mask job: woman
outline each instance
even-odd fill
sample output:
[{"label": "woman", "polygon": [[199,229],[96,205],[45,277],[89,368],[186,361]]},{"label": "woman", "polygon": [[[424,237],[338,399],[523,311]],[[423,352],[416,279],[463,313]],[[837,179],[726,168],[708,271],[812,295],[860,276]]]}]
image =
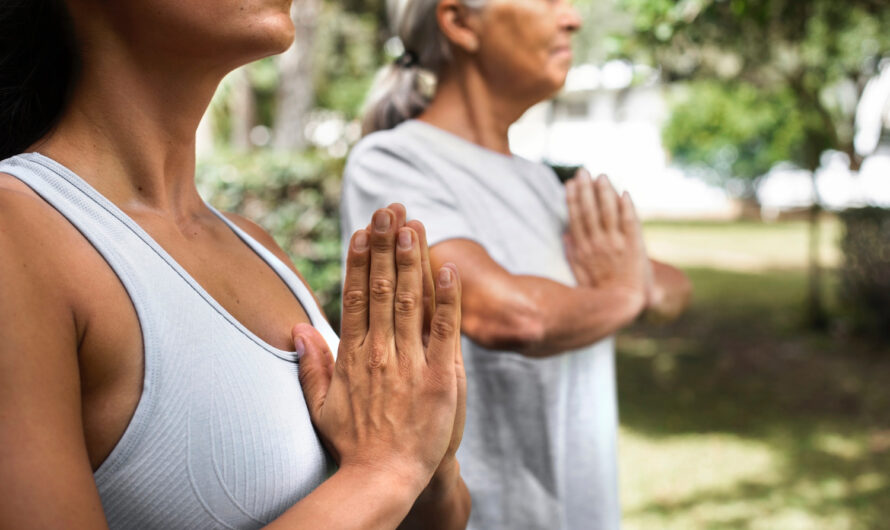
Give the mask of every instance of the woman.
[{"label": "woman", "polygon": [[434,288],[422,224],[405,221],[405,209],[396,204],[374,213],[371,225],[354,233],[348,255],[342,336],[338,341],[301,278],[271,237],[247,219],[218,213],[199,199],[194,182],[195,129],[220,79],[234,67],[286,49],[293,37],[289,0],[172,1],[20,0],[0,7],[0,125],[0,260],[0,528],[259,528],[393,528],[399,525],[463,527],[470,505],[454,455],[462,435],[464,387],[458,336],[460,284],[453,264],[438,267]]},{"label": "woman", "polygon": [[553,95],[563,84],[571,63],[570,39],[580,20],[567,0],[401,0],[390,3],[393,25],[407,52],[383,74],[371,94],[365,121],[366,136],[352,151],[345,173],[342,210],[344,230],[354,230],[371,209],[393,196],[425,221],[432,263],[454,262],[464,271],[462,332],[469,390],[466,434],[459,455],[473,501],[471,528],[618,528],[619,522],[615,441],[617,426],[613,334],[645,310],[671,316],[683,310],[691,287],[680,270],[648,260],[630,196],[618,196],[605,176],[594,181],[583,171],[563,189],[551,169],[510,154],[507,129],[528,107]]}]

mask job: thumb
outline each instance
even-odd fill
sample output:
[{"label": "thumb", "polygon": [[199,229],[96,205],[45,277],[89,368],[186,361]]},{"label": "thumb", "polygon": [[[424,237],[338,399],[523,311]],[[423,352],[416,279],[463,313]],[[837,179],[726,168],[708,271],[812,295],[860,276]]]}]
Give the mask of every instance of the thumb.
[{"label": "thumb", "polygon": [[302,323],[294,326],[292,334],[296,351],[299,358],[299,378],[312,422],[316,423],[320,416],[328,391],[333,374],[334,366],[333,356],[326,342],[317,330],[309,324]]}]

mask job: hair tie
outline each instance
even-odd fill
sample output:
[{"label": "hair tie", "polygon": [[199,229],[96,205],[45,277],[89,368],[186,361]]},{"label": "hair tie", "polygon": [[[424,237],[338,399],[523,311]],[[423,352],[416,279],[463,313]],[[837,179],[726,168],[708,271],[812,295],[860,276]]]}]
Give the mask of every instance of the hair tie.
[{"label": "hair tie", "polygon": [[409,50],[405,50],[394,62],[395,65],[401,68],[408,68],[419,65],[419,60],[417,54]]}]

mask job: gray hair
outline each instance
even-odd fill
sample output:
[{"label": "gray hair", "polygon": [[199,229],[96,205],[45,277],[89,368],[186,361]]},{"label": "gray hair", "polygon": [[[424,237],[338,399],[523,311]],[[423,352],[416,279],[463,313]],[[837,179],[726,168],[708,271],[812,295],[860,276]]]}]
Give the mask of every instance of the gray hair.
[{"label": "gray hair", "polygon": [[[404,47],[403,59],[383,67],[376,76],[365,103],[362,121],[362,132],[366,135],[375,131],[389,129],[406,120],[416,117],[428,106],[435,89],[436,75],[452,60],[451,45],[439,28],[436,13],[439,0],[387,0],[387,9],[391,27]],[[487,0],[462,0],[463,5],[475,9],[482,8]]]}]

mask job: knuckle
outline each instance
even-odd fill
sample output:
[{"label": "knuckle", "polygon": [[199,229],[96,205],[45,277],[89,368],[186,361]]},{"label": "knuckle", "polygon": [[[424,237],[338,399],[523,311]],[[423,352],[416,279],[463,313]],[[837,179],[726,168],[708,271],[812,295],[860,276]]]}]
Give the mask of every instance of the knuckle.
[{"label": "knuckle", "polygon": [[395,301],[395,311],[402,313],[412,313],[416,311],[420,305],[420,299],[416,293],[412,292],[402,292],[397,294]]},{"label": "knuckle", "polygon": [[392,298],[395,288],[395,284],[391,279],[385,278],[376,278],[371,281],[370,290],[371,296],[378,300]]},{"label": "knuckle", "polygon": [[385,367],[387,355],[387,348],[383,345],[379,343],[375,343],[370,346],[367,363],[369,368],[375,370],[383,369]]},{"label": "knuckle", "polygon": [[400,270],[408,270],[412,269],[416,266],[418,261],[414,252],[409,250],[407,251],[400,251],[397,260],[397,264]]},{"label": "knuckle", "polygon": [[368,302],[366,294],[361,290],[354,290],[345,291],[343,295],[343,310],[353,313],[363,311],[367,306]]},{"label": "knuckle", "polygon": [[430,329],[431,334],[440,338],[446,338],[451,336],[455,333],[456,327],[454,322],[452,322],[450,318],[439,318],[432,321]]},{"label": "knuckle", "polygon": [[371,238],[371,248],[373,252],[380,253],[388,253],[392,251],[394,245],[392,237],[390,237],[386,234],[379,234],[375,233],[375,236]]}]

